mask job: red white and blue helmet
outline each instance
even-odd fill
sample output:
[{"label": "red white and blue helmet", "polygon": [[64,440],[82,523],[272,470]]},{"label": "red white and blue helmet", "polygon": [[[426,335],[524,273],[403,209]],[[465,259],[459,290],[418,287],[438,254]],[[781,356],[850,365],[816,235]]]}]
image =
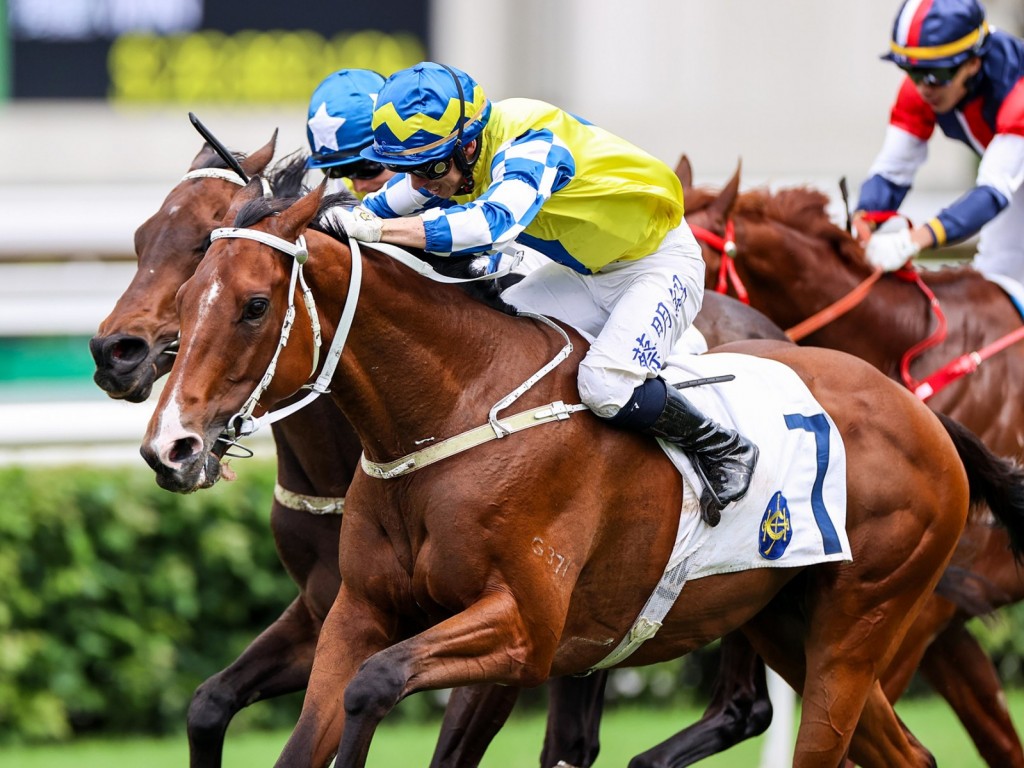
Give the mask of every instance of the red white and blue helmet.
[{"label": "red white and blue helmet", "polygon": [[458,142],[462,147],[480,135],[490,116],[491,104],[480,85],[470,76],[458,69],[431,62],[422,62],[410,68],[398,71],[389,77],[380,91],[372,119],[373,145],[361,152],[364,158],[389,165],[414,166],[433,160],[443,160],[452,156]]},{"label": "red white and blue helmet", "polygon": [[385,81],[384,77],[373,71],[362,69],[344,69],[332,73],[317,86],[310,99],[306,129],[307,137],[312,154],[306,164],[306,168],[326,168],[363,160],[358,153],[373,142],[371,122],[376,97]]},{"label": "red white and blue helmet", "polygon": [[882,57],[902,67],[956,67],[971,57],[981,53],[987,39],[989,30],[985,17],[985,8],[976,0],[905,0],[895,19],[889,52]]}]

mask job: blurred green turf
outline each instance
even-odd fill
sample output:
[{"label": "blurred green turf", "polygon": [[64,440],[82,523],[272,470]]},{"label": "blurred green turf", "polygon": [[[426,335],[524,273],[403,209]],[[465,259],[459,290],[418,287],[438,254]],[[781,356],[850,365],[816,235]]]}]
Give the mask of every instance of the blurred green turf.
[{"label": "blurred green turf", "polygon": [[[183,736],[163,739],[85,740],[62,746],[0,748],[0,765],[22,768],[53,768],[70,765],[80,768],[110,768],[114,766],[144,766],[148,768],[179,768],[187,764],[187,740]],[[632,756],[675,732],[678,728],[694,721],[700,715],[697,710],[674,712],[622,709],[608,712],[601,728],[602,749],[596,767],[625,766]],[[902,702],[897,711],[911,729],[940,759],[940,764],[960,768],[984,768],[964,730],[945,703],[936,697]],[[385,723],[376,734],[368,765],[372,768],[400,768],[427,765],[438,734],[438,724]],[[493,744],[483,762],[482,768],[532,768],[537,766],[544,730],[543,718],[537,715],[513,716]],[[229,733],[225,747],[224,768],[272,766],[289,733],[283,731],[265,732]],[[763,738],[743,743],[728,752],[699,763],[710,768],[758,767]],[[1012,692],[1008,700],[1016,721],[1024,722],[1024,692]]]}]

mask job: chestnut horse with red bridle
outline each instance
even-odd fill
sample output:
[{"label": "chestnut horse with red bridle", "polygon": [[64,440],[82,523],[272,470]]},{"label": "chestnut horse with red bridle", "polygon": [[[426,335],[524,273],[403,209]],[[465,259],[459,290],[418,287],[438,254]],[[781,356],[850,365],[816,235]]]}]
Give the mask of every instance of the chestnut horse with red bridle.
[{"label": "chestnut horse with red bridle", "polygon": [[[272,426],[276,446],[277,482],[270,518],[271,530],[282,565],[295,581],[300,593],[276,621],[255,639],[231,665],[202,683],[194,694],[187,716],[191,768],[216,768],[221,765],[225,732],[234,714],[251,704],[304,689],[308,682],[316,641],[339,587],[338,540],[346,492],[359,461],[360,443],[347,420],[326,397]],[[171,370],[179,329],[175,297],[182,284],[192,275],[210,244],[209,235],[225,214],[233,196],[245,182],[207,143],[155,213],[135,231],[137,272],[90,344],[96,364],[95,382],[112,397],[139,403],[148,397],[156,380]],[[605,672],[594,673],[587,691],[553,684],[551,695],[553,718],[545,744],[545,765],[563,759],[576,766],[590,765],[598,752],[597,727]],[[494,697],[485,704],[453,694],[438,750],[440,765],[472,764],[494,734],[496,721],[507,715],[515,698]],[[726,296],[708,296],[696,323],[711,345],[747,338],[785,339],[781,331],[759,313]],[[304,170],[304,158],[290,156],[270,167],[275,145],[274,137],[264,147],[235,159],[244,177],[265,173],[275,194],[297,193]],[[580,722],[580,711],[592,713],[590,721]]]},{"label": "chestnut horse with red bridle", "polygon": [[[704,247],[708,289],[732,290],[777,322],[801,343],[852,352],[918,393],[934,409],[955,418],[980,436],[995,453],[1024,460],[1024,344],[1018,344],[1022,318],[1004,291],[968,266],[884,274],[867,263],[857,241],[829,218],[827,197],[819,191],[801,186],[777,191],[754,190],[739,194],[739,171],[720,192],[693,187],[689,161],[684,157],[677,169],[686,191],[687,216]],[[1024,751],[1011,719],[997,671],[964,623],[981,609],[989,610],[1024,600],[1024,575],[1007,545],[1006,532],[983,524],[968,525],[954,562],[962,569],[970,604],[956,604],[937,595],[927,604],[884,680],[885,693],[894,701],[902,694],[918,665],[931,686],[948,700],[988,765],[1024,767]],[[750,682],[742,681],[741,690],[749,698]]]},{"label": "chestnut horse with red bridle", "polygon": [[[289,398],[310,381],[315,349],[314,316],[337,370],[320,370],[314,390],[327,392],[358,433],[368,465],[351,480],[340,544],[342,585],[322,629],[301,718],[278,764],[324,766],[337,754],[337,766],[364,766],[375,727],[400,699],[417,691],[488,683],[523,687],[593,668],[629,629],[667,561],[683,495],[679,474],[651,439],[610,429],[584,411],[562,420],[560,403],[578,404],[575,369],[586,343],[570,330],[496,312],[449,285],[433,283],[376,249],[359,258],[344,238],[308,228],[320,211],[321,188],[288,207],[262,199],[255,180],[236,197],[204,260],[178,294],[181,346],[141,450],[164,488],[187,493],[217,481],[220,436]],[[934,765],[933,757],[901,727],[877,680],[950,559],[964,525],[970,500],[983,495],[993,510],[1019,527],[1021,476],[953,422],[940,420],[911,395],[869,365],[842,353],[773,342],[743,342],[730,348],[788,364],[801,378],[838,427],[847,452],[847,525],[854,560],[801,568],[773,568],[711,576],[688,583],[657,634],[629,658],[628,665],[672,659],[740,627],[761,654],[804,695],[795,765],[839,765],[848,754],[863,765]],[[505,432],[506,424],[488,426],[487,404],[497,403],[565,348],[563,333],[574,342],[567,361],[523,391],[518,405],[547,423],[433,462],[421,453],[437,442],[472,429],[472,441]],[[295,300],[301,267],[318,308],[310,318]],[[284,345],[282,324],[292,305],[300,308]]]}]

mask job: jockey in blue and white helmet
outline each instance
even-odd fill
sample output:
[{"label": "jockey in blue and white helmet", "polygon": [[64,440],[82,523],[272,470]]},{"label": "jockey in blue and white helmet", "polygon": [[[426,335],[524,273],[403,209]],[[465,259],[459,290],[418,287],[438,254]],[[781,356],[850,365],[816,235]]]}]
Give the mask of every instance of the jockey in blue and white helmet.
[{"label": "jockey in blue and white helmet", "polygon": [[[867,258],[883,269],[896,269],[924,248],[939,247],[981,233],[975,265],[980,271],[1024,281],[1024,168],[1024,41],[987,25],[984,8],[975,0],[904,0],[894,23],[889,50],[882,58],[894,62],[906,73],[891,112],[887,136],[860,194],[855,219],[861,239],[867,239]],[[914,228],[870,235],[871,224],[900,206],[927,154],[927,143],[937,125],[946,136],[966,144],[982,158],[974,187],[927,222]]]},{"label": "jockey in blue and white helmet", "polygon": [[[746,494],[758,449],[741,435],[709,419],[658,375],[668,356],[699,310],[703,299],[704,267],[701,251],[683,218],[682,188],[670,167],[619,137],[548,103],[520,98],[491,103],[480,85],[465,72],[437,63],[425,62],[393,74],[381,89],[373,117],[374,142],[361,155],[399,173],[380,190],[344,221],[351,237],[374,242],[381,240],[445,255],[489,253],[517,244],[542,253],[549,261],[502,294],[516,308],[542,314],[576,325],[594,339],[577,373],[581,398],[596,414],[617,426],[667,438],[688,450],[706,483],[705,517],[713,521],[724,506]],[[416,204],[413,194],[425,189],[434,199],[427,205]]]},{"label": "jockey in blue and white helmet", "polygon": [[394,175],[379,164],[361,157],[360,151],[370,145],[373,139],[371,120],[376,96],[386,80],[379,73],[363,69],[342,69],[327,76],[315,89],[309,103],[306,131],[311,153],[305,167],[312,169],[321,169],[330,180],[329,191],[338,191],[344,180],[348,179],[353,190],[360,195],[375,191]]}]

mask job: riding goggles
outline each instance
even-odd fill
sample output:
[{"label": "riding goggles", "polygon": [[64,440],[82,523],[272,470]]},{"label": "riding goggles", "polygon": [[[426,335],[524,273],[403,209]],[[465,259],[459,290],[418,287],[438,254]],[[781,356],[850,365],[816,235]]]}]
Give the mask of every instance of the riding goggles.
[{"label": "riding goggles", "polygon": [[383,165],[377,162],[363,159],[356,162],[326,167],[322,169],[327,177],[332,179],[343,178],[349,178],[355,180],[366,180],[373,179],[380,175],[385,169]]},{"label": "riding goggles", "polygon": [[449,156],[448,158],[439,160],[432,160],[418,166],[409,166],[386,164],[382,164],[385,169],[400,173],[408,173],[427,180],[437,180],[442,178],[448,174],[451,169],[454,162],[454,156]]},{"label": "riding goggles", "polygon": [[915,85],[944,86],[948,85],[956,76],[960,68],[960,65],[945,67],[901,67]]}]

